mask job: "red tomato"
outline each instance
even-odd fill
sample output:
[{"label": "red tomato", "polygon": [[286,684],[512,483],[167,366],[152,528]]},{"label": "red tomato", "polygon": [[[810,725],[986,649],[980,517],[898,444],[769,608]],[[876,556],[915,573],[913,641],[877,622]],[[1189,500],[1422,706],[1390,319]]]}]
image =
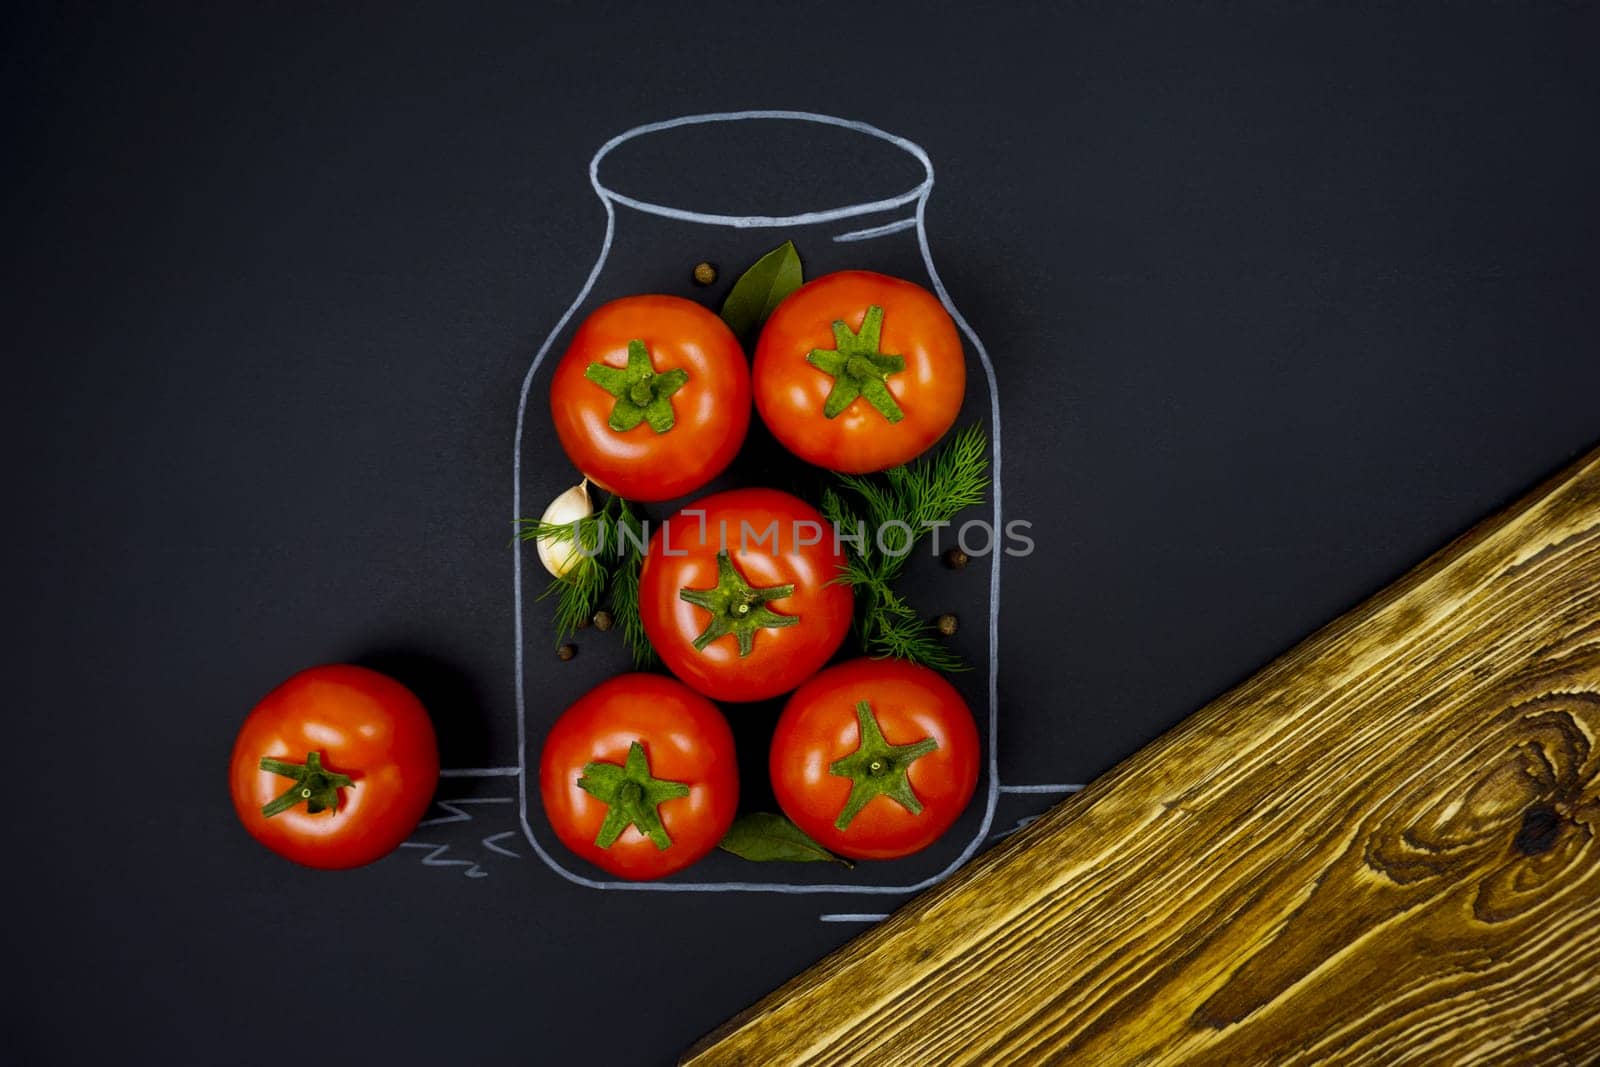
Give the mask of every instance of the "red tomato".
[{"label": "red tomato", "polygon": [[833,583],[845,561],[831,527],[815,509],[789,494],[769,489],[740,489],[707,496],[666,521],[652,539],[640,576],[640,613],[648,639],[669,669],[692,688],[714,699],[741,702],[768,698],[789,691],[823,665],[836,651],[850,628],[854,596],[847,585]]},{"label": "red tomato", "polygon": [[279,854],[310,867],[335,869],[362,866],[391,852],[410,834],[426,811],[437,786],[440,763],[432,724],[420,701],[400,683],[378,672],[350,665],[328,665],[297,673],[267,695],[247,717],[233,748],[230,771],[232,797],[240,821],[257,840]]},{"label": "red tomato", "polygon": [[766,322],[757,345],[753,371],[755,402],[763,420],[782,444],[806,461],[838,472],[859,473],[886,469],[910,461],[938,440],[955,423],[965,392],[965,364],[962,345],[954,321],[933,294],[913,283],[871,272],[845,271],[822,276],[800,287],[779,305]]},{"label": "red tomato", "polygon": [[580,327],[554,373],[550,392],[554,427],[569,458],[591,480],[612,493],[637,501],[662,501],[696,491],[727,467],[739,450],[748,429],[751,400],[747,359],[735,336],[716,314],[689,300],[665,295],[645,295],[618,299],[595,310]]},{"label": "red tomato", "polygon": [[719,843],[733,821],[738,799],[737,763],[732,733],[718,708],[677,681],[659,675],[632,672],[606,681],[575,702],[556,722],[544,744],[540,764],[540,786],[544,809],[558,838],[575,853],[612,874],[631,879],[652,879],[678,871],[706,855]]},{"label": "red tomato", "polygon": [[775,729],[769,764],[776,800],[791,820],[826,848],[849,857],[869,859],[899,858],[923,849],[948,830],[972,798],[979,772],[980,740],[970,711],[958,692],[934,670],[903,661],[862,658],[828,668],[799,688],[789,699]]}]

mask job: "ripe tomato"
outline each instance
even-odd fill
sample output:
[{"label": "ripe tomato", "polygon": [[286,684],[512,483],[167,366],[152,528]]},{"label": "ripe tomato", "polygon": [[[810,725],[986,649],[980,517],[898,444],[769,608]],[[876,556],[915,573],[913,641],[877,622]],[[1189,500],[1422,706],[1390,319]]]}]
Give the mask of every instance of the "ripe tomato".
[{"label": "ripe tomato", "polygon": [[828,668],[799,688],[789,699],[775,729],[769,764],[777,802],[791,820],[826,848],[843,855],[864,859],[898,858],[923,849],[948,830],[972,798],[979,771],[979,737],[970,711],[958,692],[934,670],[903,661],[862,658]]},{"label": "ripe tomato", "polygon": [[825,663],[839,647],[849,629],[854,603],[850,587],[834,582],[845,562],[831,528],[817,511],[792,495],[769,489],[739,489],[707,496],[666,521],[653,537],[640,576],[640,614],[648,639],[669,669],[692,688],[719,701],[751,701],[773,697],[793,688]]},{"label": "ripe tomato", "polygon": [[717,707],[677,681],[657,675],[632,672],[606,681],[572,704],[556,722],[544,744],[540,764],[540,789],[545,811],[558,838],[574,852],[610,873],[629,879],[650,879],[673,873],[700,859],[717,845],[733,821],[738,799],[737,763],[732,733]]},{"label": "ripe tomato", "polygon": [[384,856],[405,840],[425,813],[437,786],[439,765],[435,736],[428,714],[415,696],[400,683],[378,672],[350,665],[328,665],[298,672],[267,695],[247,717],[233,748],[230,771],[231,791],[238,818],[257,840],[279,854],[309,867],[334,869],[357,867]]},{"label": "ripe tomato", "polygon": [[766,322],[756,348],[753,374],[756,405],[765,423],[782,444],[806,461],[835,471],[859,473],[886,469],[909,461],[937,441],[955,423],[965,392],[965,363],[960,339],[952,318],[933,294],[913,283],[868,271],[845,271],[822,276],[800,287],[779,305]]},{"label": "ripe tomato", "polygon": [[591,480],[612,493],[637,501],[666,501],[696,491],[728,466],[743,442],[750,421],[750,382],[746,356],[732,332],[714,313],[689,300],[660,294],[619,298],[595,310],[579,328],[554,373],[550,394],[554,427],[569,458]]}]

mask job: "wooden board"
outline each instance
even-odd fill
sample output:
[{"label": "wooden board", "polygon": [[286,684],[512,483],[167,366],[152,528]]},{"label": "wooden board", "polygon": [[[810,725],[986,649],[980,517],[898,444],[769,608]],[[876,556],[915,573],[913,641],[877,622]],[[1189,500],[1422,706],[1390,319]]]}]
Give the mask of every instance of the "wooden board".
[{"label": "wooden board", "polygon": [[1600,468],[1598,450],[1175,728],[1074,798],[771,995],[685,1055],[697,1067],[726,1064],[1165,1063],[1590,1064],[1600,1051]]}]

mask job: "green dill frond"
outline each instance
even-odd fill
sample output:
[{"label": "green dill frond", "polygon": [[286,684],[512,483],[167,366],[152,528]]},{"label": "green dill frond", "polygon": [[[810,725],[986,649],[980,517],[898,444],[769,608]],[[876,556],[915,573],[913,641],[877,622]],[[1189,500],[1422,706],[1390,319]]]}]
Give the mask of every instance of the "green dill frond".
[{"label": "green dill frond", "polygon": [[852,586],[856,596],[855,631],[869,654],[906,659],[946,671],[968,669],[958,656],[947,648],[934,628],[894,589],[915,547],[933,528],[950,523],[963,509],[983,503],[990,483],[987,436],[977,425],[959,431],[935,452],[877,475],[835,475],[841,492],[829,486],[822,494],[821,511],[833,525],[854,532],[864,514],[866,525],[865,545],[849,545],[846,564],[837,580]]},{"label": "green dill frond", "polygon": [[553,579],[539,599],[555,598],[554,620],[556,625],[556,644],[560,644],[573,635],[593,617],[606,590],[607,570],[595,559],[583,558],[565,576]]},{"label": "green dill frond", "polygon": [[862,541],[859,545],[853,540],[847,540],[845,536],[840,537],[840,547],[846,546],[849,559],[873,560],[874,556],[869,527],[857,512],[830,486],[823,490],[820,510],[830,525],[841,534],[853,538],[859,535]]},{"label": "green dill frond", "polygon": [[917,613],[904,599],[885,583],[880,583],[875,591],[879,599],[881,608],[886,616],[891,616],[898,620],[913,620],[917,618]]},{"label": "green dill frond", "polygon": [[613,544],[616,558],[621,559],[630,554],[642,559],[648,548],[647,530],[642,519],[633,512],[627,502],[619,498],[614,498],[619,504],[619,511],[615,521]]},{"label": "green dill frond", "polygon": [[891,657],[911,661],[943,672],[959,672],[969,670],[971,666],[939,639],[936,629],[926,622],[914,616],[908,619],[896,615],[884,621],[868,644],[868,653],[880,658]]},{"label": "green dill frond", "polygon": [[875,528],[891,520],[905,517],[904,501],[890,489],[867,476],[842,474],[838,476],[841,484],[855,493],[862,501],[866,510],[866,518],[870,528]]},{"label": "green dill frond", "polygon": [[517,537],[524,541],[537,541],[542,540],[565,543],[581,538],[586,544],[596,544],[604,519],[602,514],[598,512],[569,523],[552,523],[537,519],[517,519]]},{"label": "green dill frond", "polygon": [[971,427],[957,435],[948,446],[939,452],[933,468],[926,477],[922,511],[946,520],[952,519],[965,508],[981,504],[985,501],[990,484],[989,471],[989,445],[986,436],[976,427]]},{"label": "green dill frond", "polygon": [[847,584],[858,587],[866,587],[884,584],[877,571],[871,567],[868,563],[852,552],[846,554],[846,561],[839,575],[829,584]]},{"label": "green dill frond", "polygon": [[632,513],[624,501],[618,519],[619,531],[624,531],[631,536],[618,539],[618,558],[611,583],[610,596],[613,615],[619,626],[625,644],[631,652],[635,666],[640,669],[654,664],[657,658],[645,632],[639,609],[640,579],[643,557],[638,545],[644,542],[642,522]]},{"label": "green dill frond", "polygon": [[918,519],[916,525],[948,522],[966,508],[984,502],[989,484],[988,441],[980,427],[972,426],[958,432],[936,452],[909,465],[886,473],[899,505]]},{"label": "green dill frond", "polygon": [[856,528],[860,520],[841,495],[830,486],[824,488],[821,495],[820,510],[826,520],[837,528],[852,530]]},{"label": "green dill frond", "polygon": [[639,547],[645,542],[643,522],[622,498],[611,496],[599,510],[570,524],[555,524],[533,519],[517,520],[517,538],[526,541],[542,540],[580,545],[582,556],[564,577],[553,579],[539,599],[553,598],[558,645],[589,622],[607,600],[624,641],[638,666],[648,666],[656,658],[644,633],[638,606],[640,569],[644,555]]}]

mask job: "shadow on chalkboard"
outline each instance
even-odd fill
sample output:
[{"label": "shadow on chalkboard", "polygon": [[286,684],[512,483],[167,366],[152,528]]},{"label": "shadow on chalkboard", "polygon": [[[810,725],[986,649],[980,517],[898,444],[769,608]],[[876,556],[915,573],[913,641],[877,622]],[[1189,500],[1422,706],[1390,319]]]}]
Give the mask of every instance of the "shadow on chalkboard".
[{"label": "shadow on chalkboard", "polygon": [[347,661],[378,671],[396,679],[412,691],[429,711],[437,737],[442,767],[485,766],[490,758],[485,702],[480,687],[457,666],[412,646],[396,644],[376,647],[355,656]]}]

